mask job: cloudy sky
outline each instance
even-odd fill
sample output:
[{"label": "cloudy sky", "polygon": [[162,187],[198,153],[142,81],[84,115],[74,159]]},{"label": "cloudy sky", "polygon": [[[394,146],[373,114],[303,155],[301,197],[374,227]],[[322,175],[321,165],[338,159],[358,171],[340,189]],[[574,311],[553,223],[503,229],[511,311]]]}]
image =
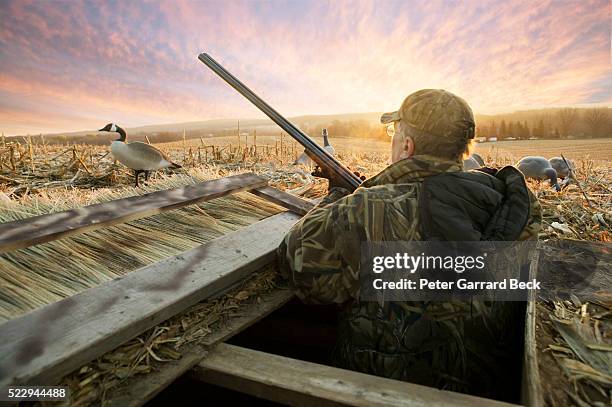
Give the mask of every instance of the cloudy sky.
[{"label": "cloudy sky", "polygon": [[7,134],[69,131],[97,128],[110,121],[129,126],[236,117],[261,117],[258,111],[196,59],[200,51],[209,53],[286,116],[396,110],[405,95],[422,87],[444,88],[463,96],[478,113],[510,112],[517,109],[589,104],[612,105],[612,63],[610,51],[611,4],[608,0],[494,1],[469,0],[381,1],[190,1],[0,1],[0,130]]}]

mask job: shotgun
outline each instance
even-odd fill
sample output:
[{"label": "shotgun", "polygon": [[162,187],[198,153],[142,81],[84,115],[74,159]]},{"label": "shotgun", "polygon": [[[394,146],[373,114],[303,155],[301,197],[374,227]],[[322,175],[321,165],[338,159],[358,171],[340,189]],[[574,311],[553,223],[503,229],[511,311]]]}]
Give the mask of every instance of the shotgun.
[{"label": "shotgun", "polygon": [[201,53],[198,58],[202,62],[242,95],[250,101],[260,110],[287,133],[303,146],[307,155],[320,167],[321,171],[333,184],[344,188],[352,192],[361,184],[362,180],[339,162],[330,154],[303,132],[264,101],[239,80],[206,53]]}]

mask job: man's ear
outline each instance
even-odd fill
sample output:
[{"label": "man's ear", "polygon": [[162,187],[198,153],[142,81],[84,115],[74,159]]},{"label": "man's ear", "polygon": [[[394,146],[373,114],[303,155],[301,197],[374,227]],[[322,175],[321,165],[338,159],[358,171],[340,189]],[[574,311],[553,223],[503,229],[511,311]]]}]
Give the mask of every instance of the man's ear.
[{"label": "man's ear", "polygon": [[406,158],[412,157],[414,155],[415,147],[414,142],[412,138],[408,136],[409,137],[405,137],[404,141],[403,150],[403,156],[404,154]]}]

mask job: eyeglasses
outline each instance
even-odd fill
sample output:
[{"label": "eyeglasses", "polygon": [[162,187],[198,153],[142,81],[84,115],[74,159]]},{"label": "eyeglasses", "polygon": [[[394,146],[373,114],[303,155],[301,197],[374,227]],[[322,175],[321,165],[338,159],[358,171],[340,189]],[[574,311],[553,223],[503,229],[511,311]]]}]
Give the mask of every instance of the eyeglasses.
[{"label": "eyeglasses", "polygon": [[386,130],[387,134],[389,137],[393,137],[395,135],[396,131],[395,124],[398,122],[394,122],[392,123],[391,123],[386,126]]}]

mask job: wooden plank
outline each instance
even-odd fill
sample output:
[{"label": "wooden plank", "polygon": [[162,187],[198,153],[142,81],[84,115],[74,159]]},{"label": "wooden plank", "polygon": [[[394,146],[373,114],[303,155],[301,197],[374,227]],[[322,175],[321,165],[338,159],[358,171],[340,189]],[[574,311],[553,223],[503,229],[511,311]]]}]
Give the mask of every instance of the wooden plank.
[{"label": "wooden plank", "polygon": [[[544,407],[544,402],[539,373],[537,352],[536,339],[536,314],[537,310],[536,303],[537,299],[535,290],[529,290],[525,321],[525,333],[523,367],[521,394],[521,402],[525,405],[531,407]],[[529,280],[536,279],[539,259],[539,251],[535,250],[535,255],[531,262],[529,272]]]},{"label": "wooden plank", "polygon": [[61,212],[33,217],[18,221],[0,224],[0,253],[22,248],[98,228],[104,226],[108,226],[150,216],[165,211],[175,209],[246,190],[267,185],[267,181],[263,178],[251,173],[247,173],[168,190],[154,192],[139,196],[130,197]]},{"label": "wooden plank", "polygon": [[219,292],[266,264],[274,260],[277,247],[286,232],[300,217],[292,212],[284,212],[214,240],[207,244],[133,272],[124,277],[85,291],[79,294],[47,306],[0,325],[0,387],[11,384],[51,384],[68,373],[194,304]]},{"label": "wooden plank", "polygon": [[510,404],[432,388],[298,360],[226,344],[220,344],[211,350],[208,356],[189,374],[194,378],[212,384],[243,392],[258,397],[290,405],[309,406],[344,405],[361,406],[466,406],[510,406]]},{"label": "wooden plank", "polygon": [[314,207],[314,204],[304,199],[269,186],[265,186],[250,190],[249,192],[261,197],[286,208],[300,215],[304,215]]},{"label": "wooden plank", "polygon": [[232,337],[260,320],[285,304],[294,296],[290,290],[277,290],[261,296],[261,302],[247,305],[243,314],[237,317],[230,319],[226,325],[206,336],[200,343],[182,352],[182,356],[179,360],[160,364],[159,370],[148,374],[135,376],[119,387],[106,394],[104,406],[113,407],[136,407],[141,406],[150,400],[179,377],[197,365],[207,354],[208,347],[213,346]]}]

